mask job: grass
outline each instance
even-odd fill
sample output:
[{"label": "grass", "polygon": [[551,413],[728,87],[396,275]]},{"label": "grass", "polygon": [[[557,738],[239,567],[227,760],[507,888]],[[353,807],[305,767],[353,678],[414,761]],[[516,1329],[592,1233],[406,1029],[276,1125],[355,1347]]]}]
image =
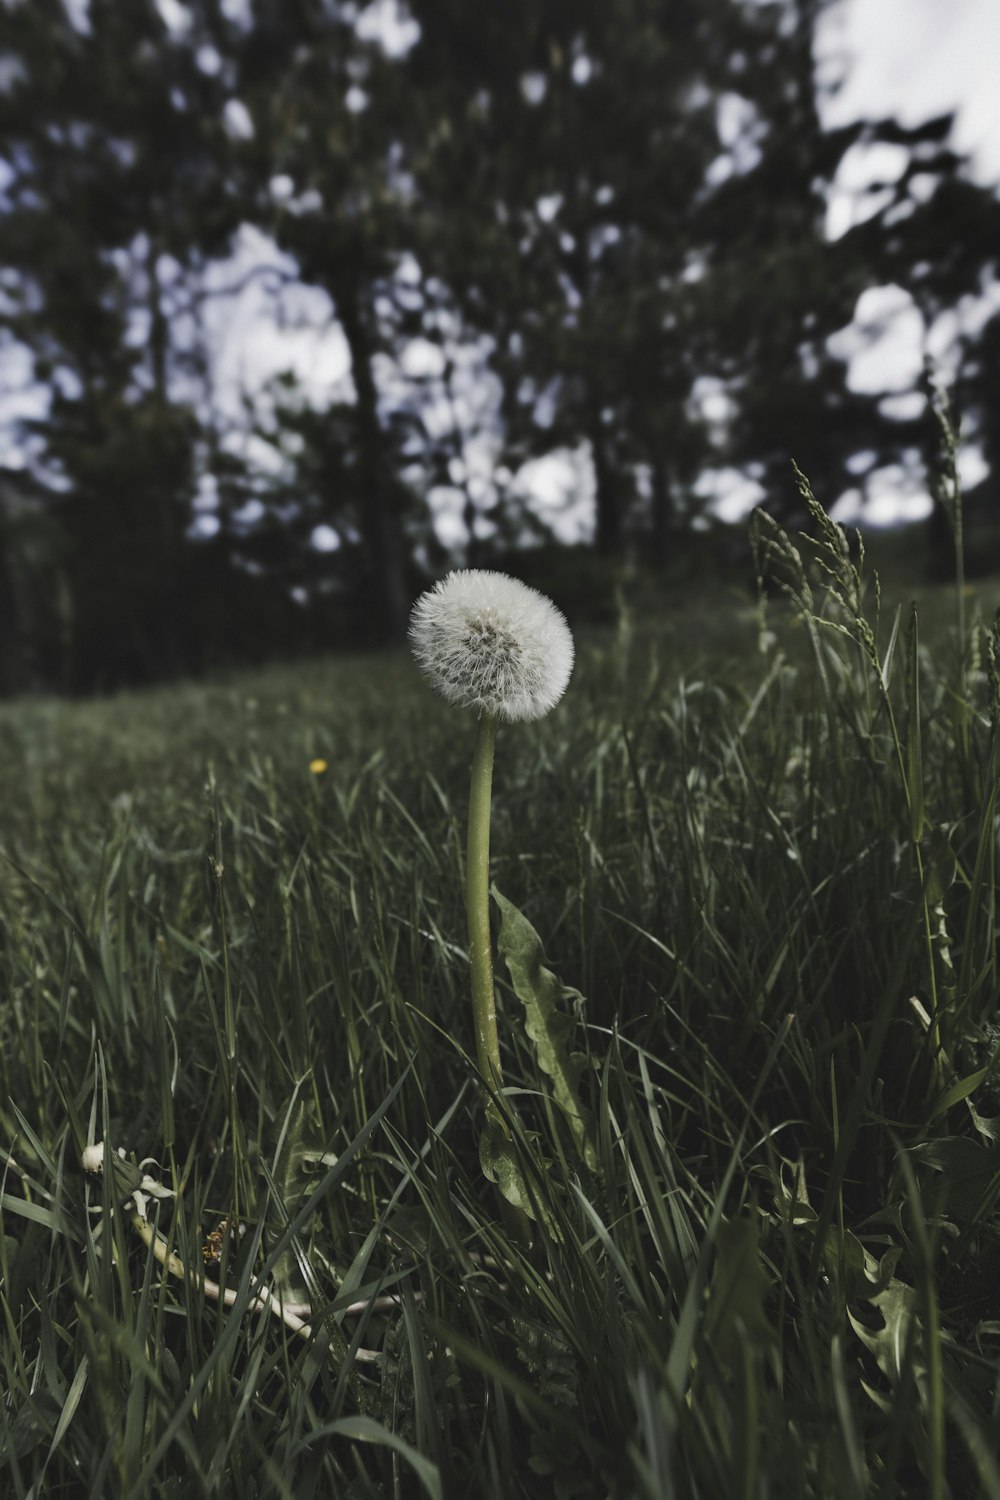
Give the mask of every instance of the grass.
[{"label": "grass", "polygon": [[[587,635],[565,704],[540,724],[503,731],[495,792],[493,878],[541,936],[583,1064],[579,1088],[594,1132],[588,1161],[523,1029],[520,1003],[498,970],[510,1125],[542,1227],[530,1249],[507,1238],[475,1150],[481,1107],[473,1069],[461,880],[470,731],[430,696],[402,655],[313,664],[84,704],[24,701],[0,711],[5,803],[0,819],[0,1138],[0,1486],[9,1497],[233,1495],[243,1497],[795,1497],[998,1497],[1000,1082],[997,1054],[996,810],[1000,724],[997,642],[967,599],[961,640],[949,594],[898,612],[866,585],[829,529],[805,573],[780,535],[765,539],[794,593],[790,602],[707,601]],[[85,1176],[81,1149],[105,1139],[175,1194],[148,1204],[165,1241],[141,1235],[113,1175]],[[258,1284],[307,1311],[307,1338],[254,1302]],[[223,1218],[244,1228],[216,1234],[220,1265],[206,1268],[202,1247]],[[230,1291],[231,1306],[204,1293],[202,1273]],[[169,1253],[196,1277],[166,1270]]]}]

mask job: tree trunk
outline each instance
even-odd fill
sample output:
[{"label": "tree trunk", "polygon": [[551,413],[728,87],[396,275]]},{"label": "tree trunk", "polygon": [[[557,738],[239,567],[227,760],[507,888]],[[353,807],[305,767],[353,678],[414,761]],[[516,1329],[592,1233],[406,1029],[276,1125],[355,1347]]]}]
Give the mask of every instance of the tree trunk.
[{"label": "tree trunk", "polygon": [[159,254],[155,238],[151,234],[148,243],[146,262],[148,309],[150,318],[149,347],[153,392],[159,402],[165,405],[167,401],[167,359],[169,332],[161,301],[157,264]]},{"label": "tree trunk", "polygon": [[599,413],[595,413],[590,425],[590,442],[595,481],[596,519],[594,546],[599,556],[612,558],[620,556],[623,549],[623,525],[617,478],[609,457],[607,443]]},{"label": "tree trunk", "polygon": [[651,553],[654,564],[661,565],[666,561],[674,527],[675,517],[668,464],[658,457],[651,466]]},{"label": "tree trunk", "polygon": [[377,638],[385,643],[401,640],[405,633],[409,603],[405,579],[403,542],[392,477],[383,459],[385,438],[378,417],[377,394],[372,365],[374,350],[362,297],[362,288],[356,283],[341,293],[336,310],[350,350],[356,399],[356,431],[358,447],[359,498],[362,520],[362,533],[374,578]]},{"label": "tree trunk", "polygon": [[5,517],[0,509],[0,698],[10,696],[20,687],[22,667],[21,652],[22,643],[15,591],[15,569],[9,554],[9,546],[5,533]]},{"label": "tree trunk", "polygon": [[[150,650],[149,675],[153,677],[171,674],[179,668],[177,617],[182,604],[179,585],[179,550],[181,543],[181,518],[178,512],[179,497],[173,493],[167,476],[150,475],[149,498],[155,509],[155,527],[158,540],[157,567],[154,586],[158,597],[157,608],[150,612],[149,646]],[[156,238],[152,233],[149,237],[146,262],[148,306],[150,320],[149,348],[155,416],[165,422],[169,412],[168,378],[169,328],[163,308],[157,264],[160,253]]]}]

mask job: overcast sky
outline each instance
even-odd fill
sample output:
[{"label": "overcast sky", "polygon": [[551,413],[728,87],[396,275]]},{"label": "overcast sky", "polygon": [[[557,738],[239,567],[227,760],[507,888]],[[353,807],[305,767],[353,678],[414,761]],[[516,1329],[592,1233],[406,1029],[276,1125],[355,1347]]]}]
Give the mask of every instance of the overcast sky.
[{"label": "overcast sky", "polygon": [[847,82],[835,103],[826,110],[829,124],[839,124],[877,110],[911,125],[936,114],[957,110],[956,145],[971,156],[976,180],[997,185],[1000,181],[1000,92],[1000,0],[841,0],[825,17],[822,49],[843,50],[851,63]]}]

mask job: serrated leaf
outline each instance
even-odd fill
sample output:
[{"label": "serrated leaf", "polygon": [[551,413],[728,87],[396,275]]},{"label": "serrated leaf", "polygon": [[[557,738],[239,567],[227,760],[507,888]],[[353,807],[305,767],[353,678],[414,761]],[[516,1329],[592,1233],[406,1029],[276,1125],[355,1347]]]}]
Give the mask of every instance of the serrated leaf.
[{"label": "serrated leaf", "polygon": [[539,1067],[551,1078],[553,1097],[564,1112],[580,1156],[591,1171],[596,1170],[597,1156],[590,1117],[579,1097],[578,1082],[586,1061],[582,1054],[569,1051],[574,1022],[562,1009],[564,1002],[580,993],[564,986],[555,974],[543,965],[544,953],[539,935],[521,912],[494,888],[492,893],[502,916],[497,949],[505,961],[514,990],[525,1009],[525,1030],[534,1048]]},{"label": "serrated leaf", "polygon": [[883,1373],[894,1383],[899,1379],[910,1333],[910,1323],[915,1314],[916,1294],[914,1288],[894,1279],[884,1289],[866,1300],[878,1310],[884,1322],[880,1329],[868,1329],[848,1308],[847,1316],[855,1333],[872,1354]]},{"label": "serrated leaf", "polygon": [[[800,1158],[794,1165],[790,1162],[783,1162],[776,1188],[774,1203],[783,1221],[794,1226],[814,1224],[819,1216],[810,1205],[803,1164]],[[790,1186],[787,1180],[787,1168],[794,1174]]]},{"label": "serrated leaf", "polygon": [[977,1130],[989,1140],[1000,1143],[1000,1116],[986,1117],[980,1115],[970,1100],[967,1105],[972,1122]]},{"label": "serrated leaf", "polygon": [[488,1113],[479,1138],[480,1165],[485,1177],[496,1186],[506,1201],[533,1219],[541,1217],[551,1232],[556,1233],[555,1223],[539,1203],[537,1197],[529,1193],[513,1144],[501,1124],[493,1115]]},{"label": "serrated leaf", "polygon": [[555,1404],[575,1409],[579,1408],[579,1383],[576,1357],[565,1335],[557,1328],[543,1325],[515,1314],[510,1321],[518,1357],[535,1378],[535,1387],[540,1395]]}]

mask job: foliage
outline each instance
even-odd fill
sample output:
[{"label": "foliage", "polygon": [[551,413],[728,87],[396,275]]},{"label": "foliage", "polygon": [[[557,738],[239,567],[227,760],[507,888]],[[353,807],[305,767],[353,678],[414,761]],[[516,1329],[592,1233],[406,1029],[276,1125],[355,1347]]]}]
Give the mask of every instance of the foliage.
[{"label": "foliage", "polygon": [[0,240],[6,272],[2,326],[32,357],[34,378],[49,388],[48,410],[26,422],[25,443],[46,485],[44,507],[59,530],[44,567],[24,580],[35,597],[35,645],[48,646],[35,665],[41,680],[66,688],[171,675],[192,659],[178,622],[199,573],[185,546],[201,431],[194,409],[201,351],[192,338],[191,275],[207,256],[223,251],[237,223],[232,202],[215,187],[228,168],[220,84],[197,67],[193,53],[175,42],[152,0],[123,8],[106,0],[93,0],[85,33],[73,25],[59,0],[41,0],[41,4],[2,10],[12,79],[0,98],[0,136],[6,169]]}]

